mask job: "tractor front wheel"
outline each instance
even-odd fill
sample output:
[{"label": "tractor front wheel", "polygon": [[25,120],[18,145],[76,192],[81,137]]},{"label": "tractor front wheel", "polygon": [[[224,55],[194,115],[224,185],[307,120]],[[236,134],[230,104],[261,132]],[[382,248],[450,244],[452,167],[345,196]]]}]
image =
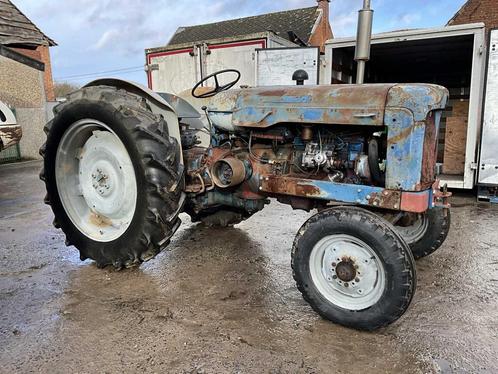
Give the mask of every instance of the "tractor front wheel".
[{"label": "tractor front wheel", "polygon": [[301,228],[295,239],[292,254],[292,265],[295,281],[304,298],[321,316],[338,324],[362,330],[373,330],[394,322],[406,311],[414,295],[416,284],[416,274],[414,262],[410,249],[391,224],[373,213],[363,209],[352,207],[338,207],[322,211],[310,218]]}]

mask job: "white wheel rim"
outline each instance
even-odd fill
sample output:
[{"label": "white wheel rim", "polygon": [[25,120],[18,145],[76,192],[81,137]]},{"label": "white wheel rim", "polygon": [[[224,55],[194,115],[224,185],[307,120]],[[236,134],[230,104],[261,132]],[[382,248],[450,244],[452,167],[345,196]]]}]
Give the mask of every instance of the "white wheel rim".
[{"label": "white wheel rim", "polygon": [[67,129],[62,138],[58,147],[55,166],[55,178],[61,202],[69,218],[79,231],[92,240],[100,242],[109,242],[117,239],[129,228],[135,212],[137,197],[137,186],[135,173],[131,159],[124,145],[117,135],[104,123],[91,119],[85,119],[74,123]]},{"label": "white wheel rim", "polygon": [[350,310],[362,310],[370,307],[377,303],[384,292],[386,281],[384,267],[380,259],[373,249],[365,243],[357,238],[344,234],[325,236],[313,247],[309,261],[311,277],[314,285],[323,297],[336,306]]},{"label": "white wheel rim", "polygon": [[429,222],[425,214],[420,214],[411,226],[396,226],[396,229],[398,232],[408,244],[414,243],[420,240],[425,234],[429,226]]}]

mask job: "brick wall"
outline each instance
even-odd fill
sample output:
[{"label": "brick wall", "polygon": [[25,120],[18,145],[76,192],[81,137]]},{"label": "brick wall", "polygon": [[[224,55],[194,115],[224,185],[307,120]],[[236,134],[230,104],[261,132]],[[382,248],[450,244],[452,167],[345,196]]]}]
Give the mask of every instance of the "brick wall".
[{"label": "brick wall", "polygon": [[44,63],[45,64],[44,79],[45,92],[47,101],[55,101],[54,87],[52,73],[49,46],[39,46],[35,49],[21,48],[10,48],[27,56]]},{"label": "brick wall", "polygon": [[37,49],[41,56],[41,60],[45,65],[44,79],[44,83],[47,101],[55,101],[54,85],[53,81],[50,55],[49,46],[38,46]]},{"label": "brick wall", "polygon": [[469,0],[460,10],[448,23],[448,25],[455,25],[480,22],[484,22],[488,31],[493,28],[498,28],[498,0]]},{"label": "brick wall", "polygon": [[325,48],[325,42],[333,37],[333,35],[329,20],[329,4],[330,0],[317,0],[319,8],[322,10],[322,16],[319,23],[310,38],[309,43],[313,46],[318,46],[321,48],[321,52],[324,52]]}]

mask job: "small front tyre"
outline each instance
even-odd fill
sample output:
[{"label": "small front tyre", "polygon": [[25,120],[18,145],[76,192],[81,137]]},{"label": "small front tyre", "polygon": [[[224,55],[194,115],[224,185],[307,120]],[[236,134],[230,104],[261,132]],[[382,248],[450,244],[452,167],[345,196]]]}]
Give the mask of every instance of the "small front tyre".
[{"label": "small front tyre", "polygon": [[338,207],[325,210],[313,216],[301,227],[294,241],[292,256],[292,266],[295,280],[300,291],[315,311],[325,318],[339,324],[361,330],[372,330],[388,325],[401,317],[408,307],[414,294],[416,285],[416,274],[414,260],[409,247],[390,224],[382,218],[366,210],[353,207]]}]

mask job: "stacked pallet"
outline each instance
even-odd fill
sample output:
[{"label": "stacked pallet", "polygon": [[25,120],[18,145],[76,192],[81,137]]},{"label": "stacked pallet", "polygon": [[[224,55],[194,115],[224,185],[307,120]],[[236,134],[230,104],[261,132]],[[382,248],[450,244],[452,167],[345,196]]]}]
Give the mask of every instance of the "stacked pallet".
[{"label": "stacked pallet", "polygon": [[450,103],[452,108],[451,113],[446,119],[446,125],[444,141],[444,150],[443,173],[451,175],[463,175],[465,168],[465,158],[468,122],[469,106],[469,101],[464,99],[456,100]]}]

